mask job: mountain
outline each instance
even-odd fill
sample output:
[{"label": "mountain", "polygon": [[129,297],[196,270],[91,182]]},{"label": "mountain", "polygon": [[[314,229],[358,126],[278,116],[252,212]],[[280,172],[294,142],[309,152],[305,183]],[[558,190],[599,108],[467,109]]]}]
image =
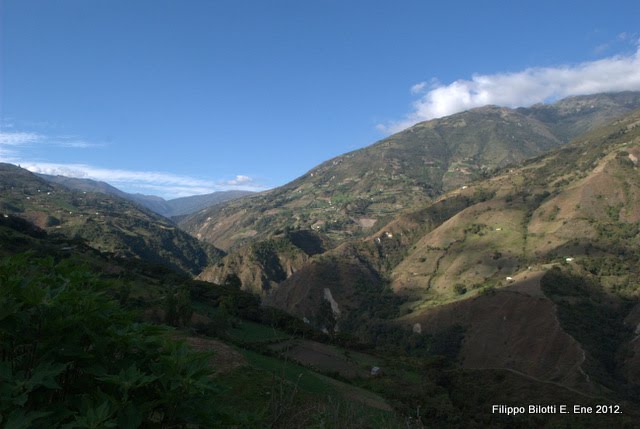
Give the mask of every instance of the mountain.
[{"label": "mountain", "polygon": [[[291,273],[301,268],[303,261],[314,255],[336,247],[354,238],[365,237],[380,229],[400,213],[424,206],[449,190],[466,187],[472,182],[491,175],[496,169],[539,155],[553,148],[567,144],[569,137],[588,129],[593,129],[611,119],[640,105],[640,92],[628,92],[567,98],[550,105],[540,105],[529,108],[511,109],[489,106],[421,123],[370,146],[327,161],[296,180],[279,188],[206,209],[180,220],[180,227],[200,239],[228,251],[229,255],[220,263],[209,267],[202,273],[201,279],[220,282],[230,271],[238,274],[246,288],[259,293],[272,289]],[[269,273],[279,273],[273,279]],[[274,247],[273,241],[281,243]]]},{"label": "mountain", "polygon": [[401,214],[367,238],[350,241],[310,259],[265,295],[265,303],[310,320],[317,320],[324,304],[329,302],[338,329],[370,337],[378,324],[391,323],[425,336],[462,328],[465,336],[457,359],[464,368],[500,368],[592,395],[633,399],[640,384],[640,348],[637,342],[640,313],[640,110],[615,121],[585,134],[569,144],[546,155],[498,170],[489,178],[469,183],[465,189],[451,190],[426,206]]},{"label": "mountain", "polygon": [[137,193],[127,193],[105,182],[88,179],[81,179],[57,175],[38,174],[38,176],[48,181],[62,185],[73,190],[91,192],[97,192],[115,196],[129,200],[149,209],[156,213],[168,218],[188,215],[208,207],[248,195],[253,193],[249,191],[220,191],[202,195],[197,195],[166,200],[163,198],[156,196]]},{"label": "mountain", "polygon": [[[606,124],[585,126],[590,119],[596,123],[608,116],[598,110],[594,100],[601,99],[606,107],[616,96],[577,97],[557,103],[559,120],[549,121],[548,131],[589,129],[586,133],[542,155],[499,166],[440,193],[396,212],[381,224],[340,237],[323,228],[306,228],[296,222],[308,208],[291,190],[302,191],[311,174],[277,190],[233,202],[217,209],[229,218],[214,224],[216,210],[200,230],[203,235],[207,227],[232,248],[227,256],[201,273],[200,279],[213,280],[237,273],[245,288],[261,295],[264,303],[309,321],[317,327],[355,335],[365,341],[381,341],[392,327],[403,328],[417,336],[464,336],[456,357],[458,364],[467,369],[502,369],[545,383],[552,383],[586,395],[635,401],[640,381],[640,349],[637,342],[640,319],[640,178],[640,111],[630,112]],[[512,111],[489,107],[431,122],[441,124],[462,118],[508,116]],[[272,206],[257,205],[275,196],[281,199],[280,210],[288,210],[294,225],[289,228]],[[232,236],[223,227],[236,228],[233,222],[243,222],[247,215],[255,216],[253,231],[246,223]],[[526,112],[529,116],[542,116],[539,105]],[[352,183],[355,194],[361,191],[359,182]],[[481,136],[487,122],[478,121]],[[330,173],[340,171],[331,161]],[[622,94],[620,100],[628,100],[629,94]],[[272,221],[282,222],[275,230]],[[517,118],[526,117],[521,108]],[[398,195],[410,202],[412,196]],[[334,214],[345,208],[324,212]]]},{"label": "mountain", "polygon": [[217,260],[222,256],[222,252],[210,245],[202,243],[180,230],[168,220],[137,205],[126,199],[100,192],[80,191],[72,191],[67,187],[47,181],[19,167],[9,164],[0,164],[0,209],[3,213],[17,215],[50,232],[63,234],[68,237],[77,237],[87,242],[93,248],[121,257],[135,257],[166,265],[175,269],[192,274],[197,274],[210,262]]},{"label": "mountain", "polygon": [[494,169],[538,155],[567,143],[571,138],[605,123],[613,118],[640,106],[640,93],[630,92],[567,98],[554,104],[515,109],[487,106],[439,119],[423,122],[365,148],[337,157],[317,166],[301,177],[279,188],[201,211],[180,221],[180,226],[193,235],[228,251],[245,243],[271,238],[286,228],[315,231],[328,246],[333,247],[352,236],[364,236],[385,224],[400,212],[427,203],[447,191],[461,187],[488,174]]},{"label": "mountain", "polygon": [[208,194],[188,196],[167,200],[166,203],[169,211],[166,214],[160,213],[168,217],[176,217],[188,215],[210,207],[219,204],[253,194],[251,191],[235,190],[228,191],[219,191]]}]

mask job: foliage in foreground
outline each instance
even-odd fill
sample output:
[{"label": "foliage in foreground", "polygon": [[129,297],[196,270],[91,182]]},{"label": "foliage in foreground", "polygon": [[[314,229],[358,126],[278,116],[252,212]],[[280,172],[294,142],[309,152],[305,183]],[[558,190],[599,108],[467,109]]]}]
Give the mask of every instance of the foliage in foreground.
[{"label": "foliage in foreground", "polygon": [[123,309],[110,297],[104,284],[69,261],[55,263],[51,258],[37,259],[27,254],[0,260],[0,426],[7,428],[39,427],[89,428],[186,427],[214,427],[221,421],[213,402],[218,389],[212,381],[207,355],[194,353],[183,344],[172,340],[165,328],[135,321],[131,313]]}]

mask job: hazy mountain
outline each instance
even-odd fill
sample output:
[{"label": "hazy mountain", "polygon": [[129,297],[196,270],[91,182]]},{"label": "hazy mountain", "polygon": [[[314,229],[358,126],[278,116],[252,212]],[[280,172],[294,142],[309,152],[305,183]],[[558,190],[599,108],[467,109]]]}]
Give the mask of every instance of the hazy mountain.
[{"label": "hazy mountain", "polygon": [[112,195],[132,201],[157,213],[168,218],[178,216],[184,216],[214,205],[252,194],[250,191],[220,191],[202,195],[197,195],[166,200],[163,198],[156,196],[137,193],[127,193],[105,182],[88,179],[73,178],[64,176],[58,176],[42,174],[38,174],[38,176],[48,181],[60,184],[74,190],[90,192],[98,192]]},{"label": "hazy mountain", "polygon": [[192,214],[212,206],[253,194],[251,191],[235,190],[231,190],[229,191],[220,191],[208,194],[190,196],[172,199],[166,201],[168,208],[168,213],[164,216],[174,217]]},{"label": "hazy mountain", "polygon": [[[168,220],[137,205],[128,200],[105,192],[73,191],[66,187],[45,180],[25,170],[10,164],[0,164],[0,210],[7,214],[14,214],[32,222],[37,226],[51,232],[57,232],[70,237],[79,237],[96,249],[123,257],[133,256],[169,266],[196,275],[209,263],[221,256],[221,252],[212,246],[202,243],[180,230]],[[97,183],[104,191],[115,192],[109,185]],[[94,184],[85,189],[91,189]]]}]

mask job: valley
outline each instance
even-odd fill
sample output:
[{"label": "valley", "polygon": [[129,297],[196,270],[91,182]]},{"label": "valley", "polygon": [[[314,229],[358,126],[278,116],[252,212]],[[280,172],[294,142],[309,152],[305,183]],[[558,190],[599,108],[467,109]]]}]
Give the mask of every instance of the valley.
[{"label": "valley", "polygon": [[[38,176],[11,164],[0,164],[0,292],[3,382],[13,387],[1,391],[0,417],[16,427],[43,427],[48,418],[58,423],[105,427],[234,427],[473,428],[636,427],[640,419],[639,279],[640,241],[640,93],[630,92],[573,97],[550,104],[514,109],[488,106],[421,123],[369,146],[324,162],[289,184],[263,193],[202,196],[156,209],[102,182]],[[542,415],[504,416],[491,414],[491,405],[532,403],[545,404],[620,405],[624,415]],[[45,329],[66,346],[40,342],[38,329]],[[90,327],[66,338],[57,330],[73,325]],[[182,395],[194,403],[193,407],[171,408]],[[165,384],[159,371],[172,371],[174,384]],[[104,359],[92,351],[105,338]],[[128,351],[132,343],[144,351],[139,359]]]}]

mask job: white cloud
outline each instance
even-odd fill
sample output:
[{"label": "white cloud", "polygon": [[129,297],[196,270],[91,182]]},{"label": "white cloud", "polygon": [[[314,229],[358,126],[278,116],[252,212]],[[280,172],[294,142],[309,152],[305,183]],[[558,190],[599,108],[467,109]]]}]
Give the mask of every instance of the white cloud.
[{"label": "white cloud", "polygon": [[245,185],[246,185],[253,182],[253,180],[251,177],[243,175],[237,175],[234,179],[226,181],[225,183],[232,186]]},{"label": "white cloud", "polygon": [[76,149],[91,148],[102,145],[90,142],[73,135],[46,135],[34,132],[18,131],[0,131],[0,162],[7,162],[20,165],[32,172],[37,173],[89,179],[107,182],[127,192],[138,192],[164,196],[168,198],[210,193],[218,191],[235,189],[240,190],[261,191],[268,188],[247,175],[238,175],[228,180],[207,180],[164,172],[152,171],[141,171],[103,168],[85,164],[38,162],[31,161],[25,149],[36,147],[56,147]]},{"label": "white cloud", "polygon": [[16,146],[38,142],[42,139],[42,136],[39,134],[31,132],[0,132],[0,145],[12,146]]},{"label": "white cloud", "polygon": [[88,142],[86,140],[73,136],[49,136],[34,132],[16,131],[12,131],[8,132],[4,131],[0,131],[0,146],[15,146],[38,145],[44,145],[71,148],[91,148],[101,146],[101,144]]},{"label": "white cloud", "polygon": [[412,93],[421,92],[422,96],[413,103],[413,110],[403,120],[377,125],[378,130],[388,133],[398,132],[422,121],[445,116],[473,108],[491,104],[509,107],[519,107],[569,96],[629,90],[640,90],[640,48],[632,55],[620,55],[574,65],[567,65],[552,67],[529,68],[519,72],[501,73],[486,75],[473,75],[471,79],[458,80],[447,85],[432,83],[430,89],[424,92],[426,86],[424,82],[414,85],[411,89]]},{"label": "white cloud", "polygon": [[94,148],[104,146],[103,144],[95,143],[91,143],[83,140],[73,139],[53,139],[48,143],[54,145],[61,147],[70,148],[77,148],[81,149],[88,148]]},{"label": "white cloud", "polygon": [[427,84],[426,82],[421,82],[412,86],[410,90],[411,94],[418,94],[422,92],[425,88]]},{"label": "white cloud", "polygon": [[266,186],[256,183],[251,177],[240,175],[233,179],[225,181],[216,181],[201,179],[164,172],[150,171],[142,171],[102,168],[84,164],[66,164],[31,162],[20,162],[21,166],[32,172],[36,173],[89,179],[107,182],[128,192],[136,192],[156,194],[169,198],[201,194],[233,189],[259,191],[265,190]]}]

